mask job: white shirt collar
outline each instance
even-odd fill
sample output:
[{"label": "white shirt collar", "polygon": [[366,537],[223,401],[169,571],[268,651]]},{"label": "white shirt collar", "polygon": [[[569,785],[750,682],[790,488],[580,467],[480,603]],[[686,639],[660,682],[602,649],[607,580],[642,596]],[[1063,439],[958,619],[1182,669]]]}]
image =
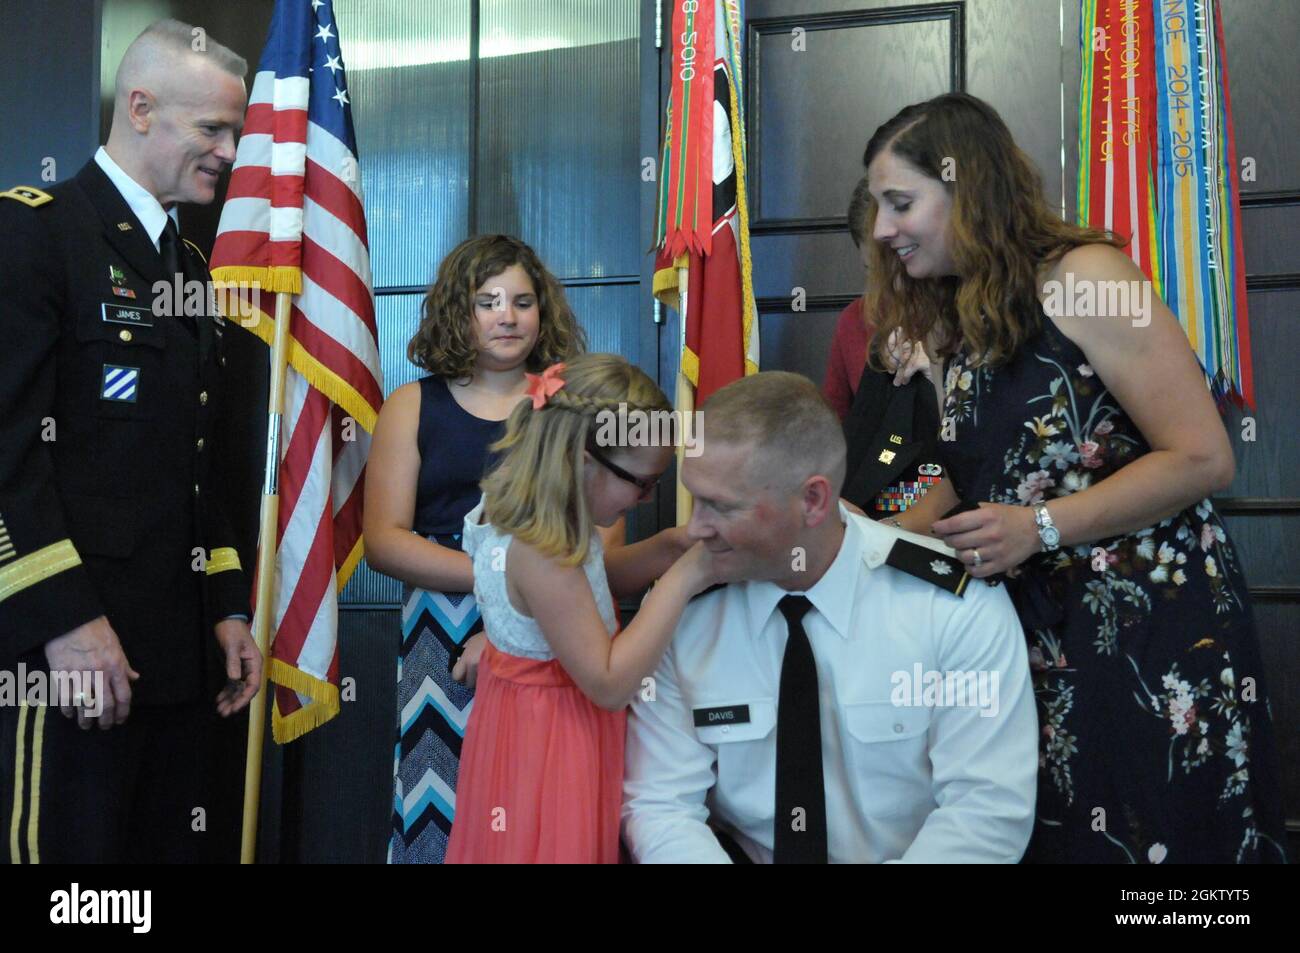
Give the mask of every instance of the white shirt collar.
[{"label": "white shirt collar", "polygon": [[[137,182],[118,165],[107,152],[105,146],[100,146],[93,157],[95,161],[110,179],[146,231],[155,248],[159,249],[159,240],[169,214],[153,195]],[[170,215],[176,222],[175,208]]]},{"label": "white shirt collar", "polygon": [[[873,569],[882,564],[889,547],[883,541],[871,538],[874,527],[870,520],[856,516],[840,504],[839,514],[845,528],[843,539],[835,559],[815,584],[803,593],[842,638],[848,638],[854,591],[859,577],[866,567]],[[755,627],[755,634],[763,628],[783,596],[795,594],[767,581],[745,582],[749,616]]]}]

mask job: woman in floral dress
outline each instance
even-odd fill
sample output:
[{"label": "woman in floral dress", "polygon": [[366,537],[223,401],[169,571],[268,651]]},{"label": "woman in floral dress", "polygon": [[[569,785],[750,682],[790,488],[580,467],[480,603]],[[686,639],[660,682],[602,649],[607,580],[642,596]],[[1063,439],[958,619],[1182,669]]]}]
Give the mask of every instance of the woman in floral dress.
[{"label": "woman in floral dress", "polygon": [[[940,451],[946,462],[945,479],[898,521],[906,528],[932,533],[956,549],[974,577],[1008,584],[1027,633],[1042,727],[1036,827],[1025,860],[1041,862],[1265,862],[1286,860],[1277,751],[1247,589],[1238,558],[1208,497],[1230,484],[1235,466],[1228,437],[1182,329],[1123,250],[1124,238],[1066,224],[1047,207],[1036,172],[992,107],[966,94],[950,94],[905,109],[874,133],[865,154],[872,199],[868,223],[873,241],[868,310],[877,316],[879,342],[897,328],[944,362]],[[979,505],[945,518],[959,502]]]}]

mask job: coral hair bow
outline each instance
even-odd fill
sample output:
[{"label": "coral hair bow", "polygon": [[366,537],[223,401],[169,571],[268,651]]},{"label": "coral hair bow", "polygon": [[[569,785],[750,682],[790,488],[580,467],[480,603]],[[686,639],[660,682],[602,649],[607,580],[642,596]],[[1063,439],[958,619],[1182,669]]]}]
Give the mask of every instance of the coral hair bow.
[{"label": "coral hair bow", "polygon": [[529,373],[525,375],[528,381],[527,394],[532,400],[533,409],[538,410],[544,407],[552,396],[564,387],[567,382],[559,375],[565,368],[564,363],[557,363],[548,367],[539,375]]}]

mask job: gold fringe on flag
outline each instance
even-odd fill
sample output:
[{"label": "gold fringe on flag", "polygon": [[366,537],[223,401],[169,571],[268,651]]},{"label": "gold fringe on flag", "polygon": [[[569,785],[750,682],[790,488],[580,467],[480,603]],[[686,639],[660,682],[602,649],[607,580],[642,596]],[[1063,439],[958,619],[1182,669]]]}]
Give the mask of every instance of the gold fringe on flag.
[{"label": "gold fringe on flag", "polygon": [[340,709],[340,700],[338,688],[328,682],[311,676],[279,659],[271,658],[268,671],[270,680],[297,693],[311,698],[311,702],[288,716],[282,716],[277,703],[273,709],[272,728],[273,738],[277,743],[286,744],[327,722],[338,714]]},{"label": "gold fringe on flag", "polygon": [[[370,434],[374,432],[378,413],[364,397],[349,383],[314,357],[309,350],[290,334],[288,341],[288,363],[313,386],[340,407]],[[269,346],[274,344],[275,320],[260,308],[250,307],[249,312],[241,317],[226,316],[228,320],[237,322]],[[214,284],[221,286],[231,283],[224,273],[219,283],[214,272]],[[223,273],[242,269],[220,269]]]},{"label": "gold fringe on flag", "polygon": [[266,267],[246,266],[224,266],[212,270],[213,285],[219,285],[225,283],[257,287],[262,291],[273,294],[283,292],[297,295],[302,293],[302,274],[300,268],[291,266],[270,266]]}]

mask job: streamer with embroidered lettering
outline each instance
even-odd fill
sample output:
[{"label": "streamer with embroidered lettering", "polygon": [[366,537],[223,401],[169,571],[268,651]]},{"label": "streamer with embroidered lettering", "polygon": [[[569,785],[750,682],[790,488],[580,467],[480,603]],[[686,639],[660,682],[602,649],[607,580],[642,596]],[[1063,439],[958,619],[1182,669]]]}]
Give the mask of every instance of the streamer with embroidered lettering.
[{"label": "streamer with embroidered lettering", "polygon": [[[759,339],[749,239],[742,70],[744,15],[741,0],[674,0],[673,91],[668,105],[657,225],[658,245],[652,291],[659,300],[678,311],[681,321],[681,346],[675,409],[687,415],[714,391],[739,377],[758,371]],[[678,480],[677,516],[679,523],[690,517],[690,497]]]},{"label": "streamer with embroidered lettering", "polygon": [[679,118],[675,141],[665,140],[662,201],[664,245],[670,257],[675,258],[689,251],[706,255],[712,250],[712,147],[713,143],[715,12],[714,0],[676,0],[672,19],[672,64],[671,103],[676,104]]},{"label": "streamer with embroidered lettering", "polygon": [[1080,106],[1079,220],[1129,238],[1128,253],[1160,292],[1153,176],[1156,137],[1154,27],[1151,7],[1139,0],[1085,0],[1081,18],[1081,43],[1084,51]]},{"label": "streamer with embroidered lettering", "polygon": [[1240,197],[1221,15],[1216,0],[1081,0],[1081,63],[1078,216],[1081,223],[1107,228],[1131,240],[1127,249],[1181,323],[1217,400],[1253,406],[1253,384],[1240,222]]}]

